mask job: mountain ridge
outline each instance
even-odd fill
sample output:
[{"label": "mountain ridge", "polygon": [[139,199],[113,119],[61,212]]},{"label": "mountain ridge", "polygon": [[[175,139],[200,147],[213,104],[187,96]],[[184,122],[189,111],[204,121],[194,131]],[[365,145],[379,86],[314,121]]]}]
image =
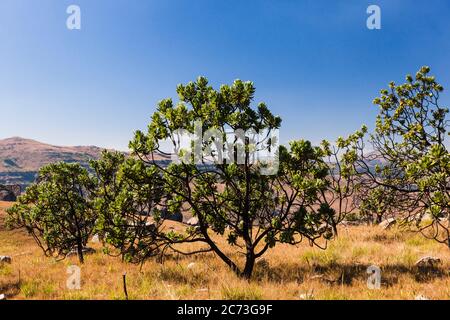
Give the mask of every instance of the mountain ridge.
[{"label": "mountain ridge", "polygon": [[0,184],[6,185],[17,184],[23,187],[33,182],[38,171],[42,167],[48,164],[58,162],[79,163],[86,168],[90,160],[98,159],[105,148],[94,146],[58,146],[40,142],[36,140],[19,137],[10,137],[12,138],[0,139]]},{"label": "mountain ridge", "polygon": [[[46,165],[57,162],[78,163],[88,169],[90,160],[98,160],[103,150],[115,151],[111,149],[94,146],[57,146],[31,139],[19,137],[10,137],[12,138],[0,139],[0,185],[19,185],[23,189],[34,181],[40,168]],[[155,160],[166,164],[170,161],[170,157],[159,153],[154,153]],[[127,152],[122,153],[127,154]]]}]

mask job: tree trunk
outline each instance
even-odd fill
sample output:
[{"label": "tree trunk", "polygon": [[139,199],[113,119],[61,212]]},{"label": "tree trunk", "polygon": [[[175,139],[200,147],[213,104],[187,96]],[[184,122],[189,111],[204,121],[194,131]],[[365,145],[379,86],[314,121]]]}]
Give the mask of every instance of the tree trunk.
[{"label": "tree trunk", "polygon": [[377,224],[377,225],[381,223],[382,221],[382,217],[384,216],[377,214],[376,215],[376,219],[375,224]]},{"label": "tree trunk", "polygon": [[255,257],[253,251],[251,251],[247,253],[246,257],[246,261],[244,269],[242,273],[241,274],[242,277],[246,279],[250,279],[251,278],[255,263]]},{"label": "tree trunk", "polygon": [[447,226],[447,243],[446,243],[448,248],[450,249],[450,236],[449,232],[450,228],[450,215],[448,215],[447,220],[448,225]]},{"label": "tree trunk", "polygon": [[80,264],[84,264],[83,246],[81,239],[77,239],[77,248],[78,256]]}]

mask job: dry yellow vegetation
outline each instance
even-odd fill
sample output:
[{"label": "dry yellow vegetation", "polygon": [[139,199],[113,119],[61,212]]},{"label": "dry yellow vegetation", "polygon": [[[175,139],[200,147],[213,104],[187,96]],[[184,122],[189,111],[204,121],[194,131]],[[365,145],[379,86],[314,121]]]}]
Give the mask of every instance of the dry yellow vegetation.
[{"label": "dry yellow vegetation", "polygon": [[[9,204],[0,202],[0,255],[10,255],[13,263],[0,265],[0,294],[6,294],[9,299],[123,299],[122,274],[126,272],[129,299],[324,299],[414,299],[418,294],[433,299],[450,299],[450,251],[444,246],[417,234],[400,232],[396,230],[387,231],[371,226],[356,226],[340,227],[340,237],[329,244],[326,250],[311,247],[305,242],[298,246],[279,245],[265,255],[264,262],[257,265],[253,278],[250,282],[239,278],[211,253],[192,257],[171,256],[161,264],[155,261],[148,261],[142,267],[121,262],[120,259],[103,254],[99,244],[92,245],[98,252],[87,257],[86,262],[81,268],[81,290],[69,290],[66,286],[68,266],[77,264],[77,258],[69,258],[59,262],[45,256],[30,237],[22,231],[9,231],[4,228],[4,210]],[[416,260],[425,255],[438,256],[444,262],[435,270],[425,273],[414,266]],[[381,268],[381,289],[369,289],[367,285],[368,275],[366,271],[371,264]]]}]

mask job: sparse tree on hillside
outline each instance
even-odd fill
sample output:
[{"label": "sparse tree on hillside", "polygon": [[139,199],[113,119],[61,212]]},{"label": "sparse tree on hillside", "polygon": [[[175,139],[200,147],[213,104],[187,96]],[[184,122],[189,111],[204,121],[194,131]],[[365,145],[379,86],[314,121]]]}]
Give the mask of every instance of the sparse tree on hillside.
[{"label": "sparse tree on hillside", "polygon": [[[450,246],[450,155],[448,149],[448,133],[449,121],[447,117],[449,110],[441,105],[439,100],[443,87],[435,81],[435,77],[429,75],[430,67],[422,67],[415,76],[407,75],[405,84],[397,85],[392,81],[389,85],[389,89],[381,89],[381,97],[374,99],[374,104],[378,105],[380,109],[377,119],[375,132],[371,137],[374,152],[368,156],[361,155],[358,163],[364,170],[367,180],[371,181],[374,187],[381,187],[390,189],[398,195],[393,202],[399,214],[406,214],[404,222],[415,227],[425,235]],[[369,166],[376,160],[380,160],[374,169]]]},{"label": "sparse tree on hillside", "polygon": [[95,183],[86,170],[77,164],[58,163],[46,166],[41,169],[36,183],[27,188],[26,192],[18,198],[18,203],[8,210],[7,223],[12,228],[25,228],[43,250],[47,256],[54,256],[64,259],[69,252],[76,250],[80,263],[84,262],[83,250],[93,229],[96,218],[89,201],[90,191],[94,188]]},{"label": "sparse tree on hillside", "polygon": [[328,141],[324,140],[321,145],[324,152],[324,160],[328,167],[328,174],[326,178],[327,183],[326,188],[321,190],[319,198],[320,202],[328,205],[335,212],[330,217],[330,224],[332,225],[334,234],[338,235],[337,227],[346,217],[347,215],[355,213],[358,209],[355,199],[363,188],[364,183],[355,165],[358,160],[358,151],[364,147],[363,137],[367,133],[367,129],[364,125],[362,128],[346,138],[339,137],[333,146]]},{"label": "sparse tree on hillside", "polygon": [[[134,140],[130,142],[130,148],[145,164],[158,167],[162,174],[165,192],[174,196],[168,202],[169,210],[189,209],[198,220],[198,226],[173,236],[174,243],[187,242],[203,243],[206,248],[186,253],[173,244],[172,249],[183,254],[189,254],[212,251],[240,276],[250,279],[257,259],[278,242],[297,244],[305,238],[313,244],[320,245],[320,238],[329,239],[332,235],[332,228],[329,222],[333,211],[325,202],[320,206],[319,194],[327,185],[328,167],[322,158],[326,155],[321,147],[314,147],[307,141],[291,142],[290,150],[281,147],[279,151],[279,170],[267,176],[268,164],[262,161],[251,161],[255,151],[271,147],[274,143],[271,133],[280,127],[281,119],[273,115],[263,102],[254,110],[251,106],[255,90],[251,82],[235,81],[232,86],[224,85],[217,91],[210,86],[205,78],[201,77],[195,82],[178,86],[177,91],[180,101],[176,106],[171,99],[162,100],[153,116],[147,134],[137,130]],[[198,141],[204,156],[199,163],[183,161],[164,167],[152,158],[156,151],[164,152],[160,146],[162,140],[169,140],[184,159],[194,160],[195,144],[181,150],[177,138],[177,130],[184,129],[193,134],[198,120],[201,124],[202,133],[218,130],[219,134]],[[245,259],[242,265],[236,255],[228,253],[229,248],[220,246],[212,237],[212,232],[227,237],[229,245]],[[241,130],[247,134],[240,139],[235,139],[228,144],[225,132],[230,130],[235,132]],[[227,150],[228,160],[211,165],[211,160],[223,156],[220,150]],[[263,138],[257,142],[249,132],[264,133]]]},{"label": "sparse tree on hillside", "polygon": [[[380,224],[387,216],[393,217],[400,208],[399,198],[403,195],[394,190],[383,186],[377,186],[377,187],[361,190],[357,194],[355,199],[357,203],[360,215],[369,221],[374,224]],[[404,209],[409,210],[409,207]]]}]

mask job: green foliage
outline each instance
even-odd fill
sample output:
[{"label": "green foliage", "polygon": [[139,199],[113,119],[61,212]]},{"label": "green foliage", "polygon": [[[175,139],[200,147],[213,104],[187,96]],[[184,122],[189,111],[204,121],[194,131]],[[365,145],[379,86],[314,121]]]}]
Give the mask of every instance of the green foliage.
[{"label": "green foliage", "polygon": [[[8,212],[7,222],[10,227],[25,227],[48,256],[65,257],[75,246],[83,263],[82,249],[93,232],[97,232],[105,243],[105,253],[121,255],[124,261],[140,263],[158,254],[162,255],[168,250],[187,255],[212,251],[240,276],[251,277],[256,260],[279,243],[297,244],[304,239],[320,247],[337,235],[337,225],[347,216],[355,216],[356,204],[360,204],[359,215],[374,215],[378,223],[387,214],[407,212],[406,223],[413,223],[421,231],[433,230],[432,237],[450,246],[450,200],[449,191],[450,157],[446,144],[448,109],[440,106],[438,100],[443,88],[429,75],[429,68],[423,67],[414,77],[408,76],[405,84],[390,83],[373,102],[380,107],[371,141],[374,151],[367,155],[364,138],[368,130],[365,126],[347,137],[339,137],[334,145],[325,140],[317,147],[304,140],[292,141],[288,147],[281,146],[276,150],[278,171],[269,176],[265,170],[269,164],[262,161],[252,161],[253,154],[277,143],[270,134],[281,127],[281,118],[272,114],[264,103],[253,106],[255,90],[253,83],[237,80],[231,85],[223,85],[216,91],[204,77],[177,87],[179,102],[175,105],[171,98],[160,101],[145,133],[137,130],[129,145],[133,155],[104,151],[100,160],[90,162],[95,177],[79,165],[60,163],[41,168],[38,179]],[[170,214],[187,210],[198,219],[198,226],[189,226],[183,231],[164,230],[164,221]],[[179,156],[188,161],[173,162],[167,167],[154,159],[164,140],[172,143]],[[213,136],[205,139],[198,138],[182,150],[177,140],[180,129],[193,135],[200,126],[202,132],[214,132]],[[212,233],[225,237],[232,248],[245,256],[245,264],[241,267],[229,247],[223,248],[211,238]],[[181,251],[178,244],[199,243],[206,247],[187,252]],[[226,131],[244,131],[246,136],[231,142],[226,139]],[[210,167],[211,159],[219,160],[222,156],[228,160]],[[257,141],[254,135],[264,133],[263,141]],[[199,151],[204,156],[200,159],[193,155]],[[424,222],[425,213],[432,218]]]},{"label": "green foliage", "polygon": [[[377,183],[402,194],[408,198],[410,215],[406,221],[415,222],[420,231],[425,231],[429,235],[450,246],[450,233],[448,223],[444,223],[445,218],[450,222],[450,157],[446,140],[448,132],[448,124],[447,116],[449,109],[440,105],[439,100],[443,87],[435,81],[435,77],[429,75],[430,67],[422,67],[413,78],[410,74],[406,78],[406,83],[399,85],[391,82],[388,89],[381,90],[381,97],[374,99],[374,104],[378,105],[380,110],[376,123],[376,129],[372,137],[372,142],[377,153],[385,160],[385,164],[377,168]],[[432,222],[424,226],[420,222],[426,212],[433,217]]]},{"label": "green foliage", "polygon": [[[323,160],[324,152],[321,147],[313,147],[309,141],[296,141],[291,143],[290,149],[279,148],[279,172],[271,176],[262,174],[263,163],[250,161],[251,153],[275,142],[268,139],[256,142],[248,132],[272,132],[280,127],[281,119],[271,113],[265,103],[260,103],[256,108],[252,107],[255,90],[253,83],[237,80],[231,85],[222,85],[219,90],[212,89],[206,78],[200,77],[197,81],[176,87],[180,102],[175,105],[171,99],[162,100],[151,118],[147,133],[137,131],[129,146],[133,153],[149,165],[158,166],[162,173],[164,192],[173,196],[166,203],[171,211],[185,206],[199,219],[199,227],[189,232],[189,236],[170,235],[179,242],[187,241],[205,243],[208,250],[214,252],[237,273],[245,277],[251,276],[255,260],[278,242],[296,244],[304,237],[314,243],[323,236],[327,239],[331,237],[329,221],[334,212],[326,204],[320,205],[317,195],[328,186],[326,179],[328,167]],[[203,131],[218,130],[223,133],[229,130],[244,130],[247,134],[244,141],[238,141],[239,148],[228,145],[226,139],[207,139],[198,142],[204,154],[212,158],[217,155],[210,149],[213,143],[221,150],[229,150],[230,159],[238,159],[239,155],[243,160],[216,164],[213,170],[204,170],[195,163],[173,163],[166,168],[153,161],[153,154],[160,150],[161,141],[165,139],[171,141],[176,149],[175,132],[180,129],[193,133],[199,122]],[[241,268],[211,239],[210,232],[226,236],[230,244],[240,251],[244,251],[246,258],[245,266]]]},{"label": "green foliage", "polygon": [[39,172],[37,182],[29,187],[23,195],[19,197],[18,203],[8,210],[7,225],[11,227],[23,227],[31,234],[46,255],[64,257],[74,249],[78,250],[80,262],[83,263],[83,255],[81,250],[86,244],[93,229],[96,217],[89,201],[90,192],[95,186],[95,182],[85,169],[77,164],[57,163],[43,167]]},{"label": "green foliage", "polygon": [[399,208],[399,201],[401,198],[401,194],[387,187],[378,186],[373,189],[368,190],[365,192],[359,194],[359,198],[357,199],[359,203],[359,210],[361,215],[374,223],[380,223],[388,215],[395,215],[395,210]]},{"label": "green foliage", "polygon": [[321,192],[319,198],[320,202],[335,210],[334,214],[330,215],[330,222],[333,227],[333,233],[337,236],[337,225],[349,216],[354,216],[357,209],[355,198],[361,191],[364,184],[361,178],[358,161],[360,162],[359,151],[364,148],[364,137],[367,132],[367,127],[362,125],[361,129],[345,138],[339,137],[334,145],[324,139],[321,144],[324,159],[328,168],[326,177],[327,185],[326,189]]},{"label": "green foliage", "polygon": [[[98,185],[95,191],[94,206],[98,216],[96,223],[96,230],[106,243],[118,249],[123,260],[131,262],[142,262],[158,252],[157,237],[161,221],[158,209],[163,196],[161,176],[155,166],[147,166],[142,162],[132,158],[126,158],[123,153],[104,151],[100,160],[92,161],[91,165],[95,172],[98,180]],[[108,254],[114,254],[110,250]]]}]

